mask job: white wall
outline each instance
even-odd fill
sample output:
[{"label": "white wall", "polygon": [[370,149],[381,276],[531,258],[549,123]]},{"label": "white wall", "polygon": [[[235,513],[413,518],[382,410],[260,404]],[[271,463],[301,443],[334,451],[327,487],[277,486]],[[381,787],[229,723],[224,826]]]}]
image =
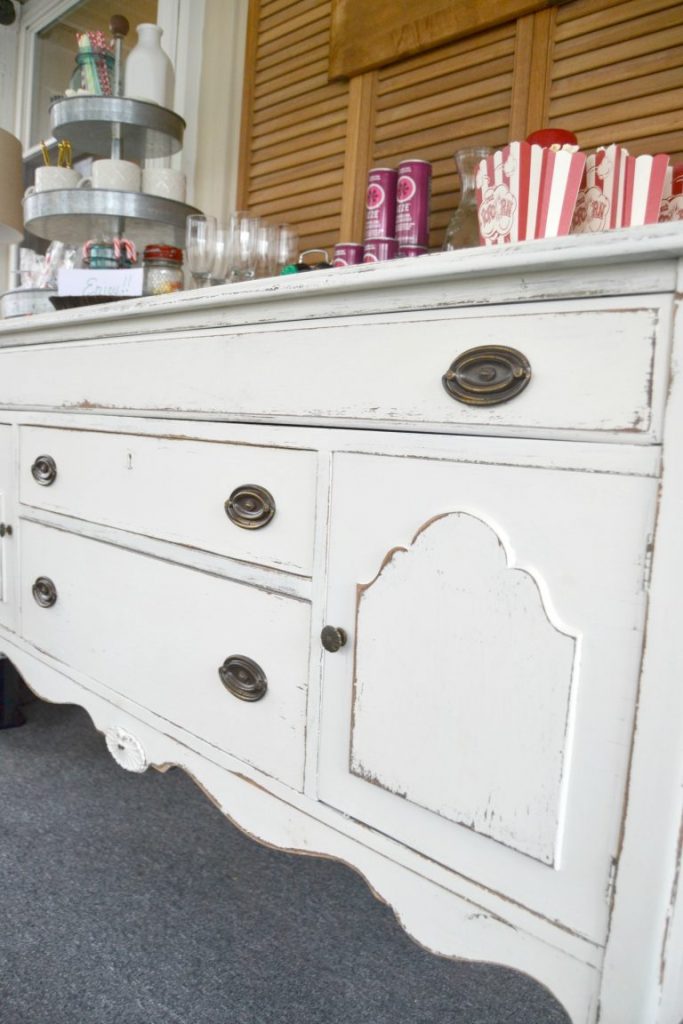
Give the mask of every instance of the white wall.
[{"label": "white wall", "polygon": [[194,202],[205,212],[223,218],[235,208],[237,184],[242,93],[248,7],[248,0],[205,0],[205,11],[199,104],[198,112]]}]

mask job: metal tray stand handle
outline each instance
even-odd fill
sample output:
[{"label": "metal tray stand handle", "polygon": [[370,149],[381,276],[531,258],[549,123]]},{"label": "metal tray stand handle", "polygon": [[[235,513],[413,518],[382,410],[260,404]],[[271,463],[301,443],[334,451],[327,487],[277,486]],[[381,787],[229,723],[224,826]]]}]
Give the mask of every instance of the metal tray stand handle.
[{"label": "metal tray stand handle", "polygon": [[456,358],[442,378],[443,385],[450,396],[461,402],[472,405],[490,405],[502,403],[516,397],[527,385],[531,377],[531,368],[529,362],[521,352],[505,346],[489,345],[469,349]]}]

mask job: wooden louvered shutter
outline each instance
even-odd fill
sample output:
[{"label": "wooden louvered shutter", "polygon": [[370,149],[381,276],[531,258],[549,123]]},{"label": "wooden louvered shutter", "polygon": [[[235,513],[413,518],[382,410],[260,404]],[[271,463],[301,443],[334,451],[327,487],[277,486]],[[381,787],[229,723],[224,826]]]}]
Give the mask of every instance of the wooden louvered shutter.
[{"label": "wooden louvered shutter", "polygon": [[[303,247],[332,247],[337,240],[362,240],[365,183],[370,166],[395,166],[406,157],[431,160],[434,171],[430,245],[439,248],[450,214],[457,206],[459,185],[452,156],[458,148],[478,143],[499,146],[548,124],[574,129],[584,150],[619,140],[633,153],[666,152],[683,161],[683,0],[566,0],[511,21],[341,81],[328,81],[332,0],[252,0],[244,103],[240,205],[275,221],[297,224]],[[403,0],[419,11],[420,0]],[[389,4],[390,0],[367,0],[374,4]]]},{"label": "wooden louvered shutter", "polygon": [[299,231],[302,249],[313,246],[333,246],[339,235],[342,195],[342,185],[349,89],[347,82],[328,82],[331,0],[264,0],[251,6],[249,77],[247,81],[243,127],[247,144],[243,144],[239,205],[273,221],[292,223]]},{"label": "wooden louvered shutter", "polygon": [[516,26],[512,23],[505,26],[391,65],[377,72],[376,109],[372,155],[373,166],[396,166],[405,158],[428,159],[433,165],[430,245],[440,247],[447,223],[457,203],[459,186],[454,161],[455,150],[470,145],[502,145],[508,140],[510,127]]},{"label": "wooden louvered shutter", "polygon": [[621,141],[634,154],[664,152],[681,161],[683,154],[683,3],[668,0],[575,0],[557,11],[550,74],[548,112],[550,124],[563,124],[575,130],[583,148],[590,149],[602,144]]}]

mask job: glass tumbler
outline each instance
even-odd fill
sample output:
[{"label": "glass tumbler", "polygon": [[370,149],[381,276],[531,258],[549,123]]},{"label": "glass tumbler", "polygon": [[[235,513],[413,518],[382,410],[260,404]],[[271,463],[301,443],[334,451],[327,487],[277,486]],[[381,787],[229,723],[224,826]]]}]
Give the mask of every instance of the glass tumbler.
[{"label": "glass tumbler", "polygon": [[476,198],[476,174],[480,161],[494,152],[491,147],[480,146],[461,149],[454,155],[460,181],[460,201],[447,227],[443,245],[443,250],[450,250],[478,246],[480,242]]},{"label": "glass tumbler", "polygon": [[284,266],[295,263],[298,259],[299,247],[299,239],[297,230],[293,227],[287,224],[278,225],[277,242],[276,273],[280,274]]},{"label": "glass tumbler", "polygon": [[215,257],[217,224],[216,218],[208,215],[193,214],[188,216],[186,220],[186,264],[192,276],[194,287],[207,287],[211,282],[211,274]]},{"label": "glass tumbler", "polygon": [[255,277],[258,263],[258,247],[259,229],[261,222],[259,218],[246,212],[237,212],[232,215],[230,224],[232,233],[232,257],[231,280],[236,281],[249,280]]},{"label": "glass tumbler", "polygon": [[277,274],[277,260],[278,226],[262,220],[258,226],[257,239],[257,277],[269,277]]}]

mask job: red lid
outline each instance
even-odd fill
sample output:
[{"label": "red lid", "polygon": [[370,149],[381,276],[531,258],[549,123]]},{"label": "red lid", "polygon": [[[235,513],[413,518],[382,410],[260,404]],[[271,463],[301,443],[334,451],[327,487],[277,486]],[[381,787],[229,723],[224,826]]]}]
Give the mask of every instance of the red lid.
[{"label": "red lid", "polygon": [[182,263],[183,259],[183,254],[182,249],[168,245],[156,244],[152,244],[145,247],[143,256],[145,260],[150,259],[160,259]]},{"label": "red lid", "polygon": [[577,145],[577,137],[573,132],[558,128],[546,128],[531,133],[526,139],[527,143],[539,145],[543,147],[549,147],[553,145]]}]

